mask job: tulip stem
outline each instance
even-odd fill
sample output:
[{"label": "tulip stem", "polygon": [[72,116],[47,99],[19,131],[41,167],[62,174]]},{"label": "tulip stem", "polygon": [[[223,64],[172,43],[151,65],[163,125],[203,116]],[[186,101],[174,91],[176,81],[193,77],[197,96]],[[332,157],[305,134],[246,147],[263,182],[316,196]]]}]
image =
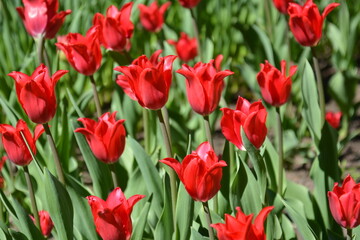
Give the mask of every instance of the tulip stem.
[{"label": "tulip stem", "polygon": [[325,100],[324,89],[322,80],[321,73],[318,60],[316,57],[315,53],[315,49],[313,47],[311,48],[313,59],[314,69],[316,77],[318,90],[319,97],[319,101],[321,113],[321,126],[323,126],[325,119]]},{"label": "tulip stem", "polygon": [[35,40],[37,44],[37,52],[39,64],[45,63],[44,62],[44,57],[43,53],[44,49],[44,36],[41,35],[39,38],[35,39]]},{"label": "tulip stem", "polygon": [[147,109],[143,108],[143,122],[144,140],[144,144],[146,153],[150,154],[150,137],[149,120],[149,113]]},{"label": "tulip stem", "polygon": [[[32,150],[29,145],[22,131],[20,131],[20,134],[22,137],[28,150],[29,151],[31,156],[33,160],[37,165],[42,172],[42,169],[40,165],[35,157],[35,156],[32,151]],[[10,162],[10,168],[12,167]],[[12,179],[14,179],[14,176],[12,176]],[[12,169],[11,170],[12,172]]]},{"label": "tulip stem", "polygon": [[109,164],[109,168],[110,168],[112,178],[114,186],[114,188],[118,187],[118,185],[119,187],[117,178],[116,173],[116,168],[115,163],[111,163],[113,164]]},{"label": "tulip stem", "polygon": [[0,203],[0,222],[5,223],[4,216],[3,206],[3,202],[1,200]]},{"label": "tulip stem", "polygon": [[95,79],[94,79],[93,75],[89,75],[92,87],[96,109],[98,117],[102,116],[101,115],[101,107],[99,98],[98,93],[96,87]]},{"label": "tulip stem", "polygon": [[45,130],[50,147],[53,154],[55,165],[58,177],[60,181],[64,186],[65,184],[65,180],[64,175],[61,164],[57,149],[53,138],[49,127],[48,123],[44,123],[43,126]]},{"label": "tulip stem", "polygon": [[30,197],[31,204],[34,218],[35,220],[35,224],[37,227],[37,228],[41,230],[40,227],[40,220],[38,212],[38,210],[35,198],[34,191],[30,175],[28,168],[28,166],[25,166],[23,167],[27,184]]},{"label": "tulip stem", "polygon": [[276,107],[277,115],[277,120],[278,141],[278,155],[279,159],[278,178],[278,193],[281,197],[282,196],[283,184],[283,142],[283,138],[282,123],[281,118],[280,107]]},{"label": "tulip stem", "polygon": [[207,200],[206,202],[203,202],[203,206],[206,218],[208,225],[209,238],[210,240],[214,240],[215,238],[214,239],[214,234],[213,230],[211,226],[212,221],[211,216],[210,210],[208,204]]},{"label": "tulip stem", "polygon": [[194,30],[194,33],[197,41],[198,51],[198,56],[200,57],[200,61],[202,61],[201,47],[200,42],[198,27],[196,20],[195,14],[194,10],[195,12],[194,8],[191,8],[190,11],[192,18]]},{"label": "tulip stem", "polygon": [[347,230],[347,238],[348,240],[352,240],[353,238],[352,230],[353,229],[349,228]]}]

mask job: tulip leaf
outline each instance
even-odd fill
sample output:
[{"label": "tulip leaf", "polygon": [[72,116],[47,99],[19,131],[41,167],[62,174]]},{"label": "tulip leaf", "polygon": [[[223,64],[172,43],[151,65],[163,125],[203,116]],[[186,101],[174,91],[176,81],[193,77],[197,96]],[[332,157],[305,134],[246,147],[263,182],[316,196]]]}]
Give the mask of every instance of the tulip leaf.
[{"label": "tulip leaf", "polygon": [[179,239],[181,240],[185,240],[189,239],[190,235],[190,228],[193,221],[194,207],[194,202],[186,190],[183,184],[179,184],[177,203],[176,210],[177,223],[178,231],[180,235]]},{"label": "tulip leaf", "polygon": [[273,51],[270,39],[268,37],[264,31],[257,26],[255,25],[253,25],[253,28],[258,35],[259,38],[263,46],[264,50],[266,54],[266,58],[270,63],[274,65],[275,63]]},{"label": "tulip leaf", "polygon": [[207,237],[202,236],[199,232],[192,227],[191,228],[191,236],[190,240],[209,240],[209,238]]},{"label": "tulip leaf", "polygon": [[0,222],[0,239],[7,240],[12,240],[12,239],[7,226],[4,224],[6,223]]},{"label": "tulip leaf", "polygon": [[57,233],[59,239],[66,240],[73,240],[73,220],[74,214],[73,205],[69,194],[64,186],[50,173],[48,169],[45,169],[45,176],[44,183],[45,187],[47,204],[50,215],[54,223]]},{"label": "tulip leaf", "polygon": [[133,230],[133,233],[131,239],[134,240],[141,240],[143,239],[143,235],[146,225],[148,219],[148,215],[150,208],[150,201],[146,202],[142,209],[142,210],[136,222],[136,223],[132,224],[135,226]]}]

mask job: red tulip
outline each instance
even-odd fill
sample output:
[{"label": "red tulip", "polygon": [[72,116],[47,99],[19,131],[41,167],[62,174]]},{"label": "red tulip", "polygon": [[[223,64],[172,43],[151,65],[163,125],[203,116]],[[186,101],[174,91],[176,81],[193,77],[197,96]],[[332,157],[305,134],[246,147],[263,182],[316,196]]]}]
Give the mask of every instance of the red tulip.
[{"label": "red tulip", "polygon": [[334,184],[333,190],[328,192],[328,197],[330,209],[333,216],[336,222],[340,225],[345,228],[350,229],[357,227],[360,223],[360,184],[355,182],[353,178],[349,174],[344,180],[341,187],[338,186],[338,182]]},{"label": "red tulip", "polygon": [[272,105],[277,107],[282,105],[287,102],[291,92],[292,81],[291,78],[297,70],[297,66],[291,66],[289,76],[286,76],[286,61],[282,59],[281,64],[281,72],[276,68],[266,61],[265,60],[265,64],[260,64],[261,68],[260,72],[257,75],[257,80],[261,90],[262,95],[265,101]]},{"label": "red tulip", "polygon": [[199,201],[205,202],[212,198],[221,188],[220,184],[222,176],[222,167],[228,166],[224,160],[219,160],[211,146],[208,142],[204,142],[191,154],[186,156],[182,162],[180,163],[176,160],[172,158],[166,158],[159,161],[174,169],[189,194],[194,200]]},{"label": "red tulip", "polygon": [[106,201],[103,200],[95,196],[88,196],[87,199],[92,211],[95,227],[96,225],[96,230],[103,240],[129,240],[131,236],[132,232],[132,222],[130,216],[134,205],[140,200],[146,196],[142,195],[135,195],[127,199],[124,195],[121,189],[117,187],[110,193]]},{"label": "red tulip", "polygon": [[326,121],[334,128],[336,129],[340,127],[340,123],[342,115],[342,113],[340,112],[327,112],[325,116]]},{"label": "red tulip", "polygon": [[116,82],[130,98],[138,102],[142,107],[154,110],[162,108],[166,103],[168,99],[168,95],[172,80],[172,64],[176,57],[177,56],[169,55],[159,59],[162,50],[158,50],[151,56],[150,60],[144,55],[134,60],[130,66],[119,66],[114,69],[124,74],[118,76]]},{"label": "red tulip", "polygon": [[40,124],[47,123],[55,116],[57,104],[56,101],[55,87],[57,82],[62,76],[69,71],[64,70],[60,70],[55,73],[51,78],[47,68],[44,64],[42,64],[35,69],[31,76],[29,76],[21,72],[14,72],[7,74],[15,80],[17,97],[22,107],[30,119],[34,122]]},{"label": "red tulip", "polygon": [[100,29],[100,41],[103,46],[107,49],[120,52],[124,50],[124,49],[129,50],[130,48],[130,39],[133,33],[134,26],[130,19],[131,11],[133,2],[129,2],[124,5],[119,11],[117,7],[112,5],[108,8],[105,16],[99,13],[94,14],[93,22],[94,26],[98,26]]},{"label": "red tulip", "polygon": [[335,8],[341,4],[337,3],[332,3],[326,7],[321,16],[317,5],[311,0],[307,0],[304,6],[300,6],[299,4],[295,3],[289,3],[288,11],[289,17],[290,15],[289,24],[290,28],[295,38],[301,45],[306,46],[313,46],[317,45],[320,40],[322,36],[322,28],[324,20],[329,13]]},{"label": "red tulip", "polygon": [[[42,211],[39,211],[40,225],[41,230],[43,235],[46,237],[48,237],[51,233],[52,230],[54,226],[53,222],[48,212],[44,210],[40,210]],[[35,218],[32,216],[30,216],[33,222],[35,222]]]},{"label": "red tulip", "polygon": [[242,139],[241,134],[241,129],[243,129],[248,139],[256,148],[260,148],[266,138],[267,132],[266,122],[267,114],[266,110],[262,104],[260,100],[251,104],[245,99],[240,96],[237,101],[236,109],[234,110],[227,108],[222,108],[223,114],[221,121],[221,126],[222,132],[226,139],[231,142],[235,145],[241,150],[245,150]]},{"label": "red tulip", "polygon": [[192,8],[198,5],[201,0],[179,0],[180,3],[183,7],[188,8]]},{"label": "red tulip", "polygon": [[273,0],[273,3],[274,5],[278,10],[280,12],[283,14],[287,14],[288,13],[287,10],[290,2],[293,2],[293,0]]},{"label": "red tulip", "polygon": [[78,121],[82,122],[85,128],[79,128],[74,131],[78,132],[84,135],[93,153],[97,158],[103,162],[108,164],[116,162],[123,152],[124,151],[125,143],[126,132],[123,124],[125,120],[115,120],[116,112],[111,113],[107,112],[100,117],[98,122],[88,118],[79,118]]},{"label": "red tulip", "polygon": [[198,48],[197,39],[195,38],[189,38],[189,37],[186,33],[182,32],[180,38],[177,42],[173,40],[166,41],[170,44],[175,46],[177,54],[182,61],[187,62],[195,58],[198,54]]},{"label": "red tulip", "polygon": [[156,32],[160,31],[164,22],[164,16],[165,12],[167,9],[171,4],[171,2],[167,2],[162,5],[159,8],[157,1],[155,1],[151,3],[149,7],[143,4],[139,4],[138,7],[140,11],[140,20],[143,27],[147,30],[151,32]]},{"label": "red tulip", "polygon": [[253,224],[252,221],[254,214],[246,215],[243,213],[240,207],[236,207],[237,212],[236,217],[234,217],[228,214],[225,214],[225,224],[223,223],[212,224],[211,226],[217,230],[217,235],[219,240],[266,240],[266,237],[264,229],[264,223],[269,213],[273,210],[274,206],[270,206],[262,209],[255,219]]},{"label": "red tulip", "polygon": [[70,14],[71,10],[62,11],[57,13],[59,6],[58,0],[23,0],[24,7],[17,7],[16,9],[22,19],[26,29],[28,33],[32,36],[36,38],[42,35],[49,39],[53,38],[59,30],[63,23],[65,19],[66,15]]},{"label": "red tulip", "polygon": [[233,74],[233,72],[228,70],[221,71],[216,67],[220,63],[215,64],[214,60],[212,60],[208,63],[198,62],[193,68],[187,65],[188,64],[183,64],[181,69],[180,69],[175,72],[182,74],[186,79],[186,87],[188,99],[190,104],[194,111],[200,114],[205,116],[211,114],[217,107],[220,100],[221,95],[224,85],[224,78],[228,76]]},{"label": "red tulip", "polygon": [[28,165],[32,160],[31,155],[22,137],[21,132],[24,136],[34,155],[36,155],[36,144],[35,146],[36,141],[44,131],[43,125],[38,125],[35,127],[34,136],[32,136],[30,131],[27,125],[24,121],[20,119],[17,124],[15,129],[13,126],[6,124],[0,124],[0,132],[2,135],[2,139],[3,145],[8,157],[14,164],[22,166]]},{"label": "red tulip", "polygon": [[58,48],[64,52],[69,62],[76,71],[87,76],[93,75],[100,67],[102,58],[100,46],[98,37],[99,31],[97,27],[91,27],[87,32],[85,37],[78,33],[70,33],[64,37],[58,38],[58,42],[55,44]]}]

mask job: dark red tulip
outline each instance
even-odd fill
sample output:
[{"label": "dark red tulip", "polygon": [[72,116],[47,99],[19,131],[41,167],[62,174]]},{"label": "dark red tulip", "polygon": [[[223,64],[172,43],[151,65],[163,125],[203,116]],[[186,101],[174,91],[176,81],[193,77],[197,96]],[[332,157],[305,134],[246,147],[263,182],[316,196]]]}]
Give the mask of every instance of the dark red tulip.
[{"label": "dark red tulip", "polygon": [[222,176],[222,167],[228,166],[224,160],[219,160],[211,146],[208,142],[204,142],[194,151],[189,155],[187,155],[181,163],[176,160],[172,158],[166,158],[159,161],[174,169],[189,194],[194,200],[199,201],[205,202],[212,198],[221,188],[220,184]]},{"label": "dark red tulip", "polygon": [[94,26],[98,26],[100,31],[99,35],[101,44],[107,49],[120,52],[124,50],[129,50],[131,45],[130,44],[130,38],[132,37],[134,26],[130,19],[131,11],[133,2],[126,3],[119,11],[116,6],[112,5],[108,8],[106,12],[106,16],[99,13],[94,14],[93,22]]},{"label": "dark red tulip", "polygon": [[54,116],[56,112],[57,104],[56,100],[55,87],[57,82],[62,76],[69,71],[63,70],[58,71],[50,77],[47,67],[43,64],[42,64],[35,69],[31,76],[29,76],[21,72],[14,72],[7,74],[15,80],[17,97],[22,107],[30,119],[32,121],[36,123],[41,124],[49,122]]},{"label": "dark red tulip", "polygon": [[227,108],[222,108],[223,114],[221,121],[221,126],[222,132],[226,139],[231,142],[235,145],[241,150],[245,150],[242,139],[241,134],[241,130],[242,128],[246,135],[249,140],[256,148],[260,148],[265,140],[267,133],[266,120],[267,116],[267,112],[260,100],[251,104],[245,99],[240,96],[237,101],[236,109],[234,110]]},{"label": "dark red tulip", "polygon": [[134,205],[140,200],[146,196],[142,195],[135,195],[127,199],[119,187],[113,190],[109,195],[106,201],[103,200],[95,196],[88,196],[87,199],[92,211],[95,227],[96,225],[96,230],[103,240],[128,240],[131,238],[132,230],[132,222],[130,216]]},{"label": "dark red tulip", "polygon": [[150,59],[143,55],[133,61],[131,65],[127,66],[119,66],[114,69],[124,74],[118,76],[116,82],[130,98],[138,102],[144,108],[155,110],[162,108],[166,104],[172,80],[172,64],[176,57],[172,55],[166,56],[162,58],[158,56],[161,54],[162,50],[158,50],[152,55]]},{"label": "dark red tulip", "polygon": [[201,0],[179,0],[179,2],[183,7],[188,8],[192,8],[196,6],[200,3]]},{"label": "dark red tulip", "polygon": [[16,9],[22,19],[26,29],[28,33],[32,36],[36,38],[42,35],[49,39],[53,38],[59,30],[63,23],[65,19],[66,15],[70,14],[71,10],[62,11],[57,13],[59,6],[58,0],[23,0],[24,7],[17,7]]},{"label": "dark red tulip", "polygon": [[306,46],[313,46],[317,45],[320,40],[322,36],[322,29],[324,20],[329,13],[335,8],[341,4],[337,3],[331,3],[326,7],[321,15],[320,14],[318,7],[312,0],[307,0],[304,6],[300,6],[299,4],[295,3],[289,3],[288,11],[289,17],[290,15],[289,24],[290,28],[295,38],[301,45]]},{"label": "dark red tulip", "polygon": [[182,61],[187,62],[195,58],[198,54],[198,48],[197,39],[195,38],[190,38],[186,33],[182,32],[181,31],[181,36],[177,42],[173,40],[168,40],[168,43],[175,46],[177,54]]},{"label": "dark red tulip", "polygon": [[3,145],[8,157],[14,164],[22,166],[28,165],[32,160],[31,155],[21,134],[22,133],[27,141],[27,142],[31,149],[33,154],[36,155],[36,144],[35,146],[36,141],[44,131],[43,125],[36,125],[33,137],[26,123],[21,118],[17,124],[15,128],[13,126],[6,124],[0,124],[0,132],[2,135],[2,141]]},{"label": "dark red tulip", "polygon": [[143,4],[139,4],[138,7],[140,11],[140,20],[143,27],[147,30],[151,32],[156,32],[160,31],[164,22],[164,16],[165,12],[167,9],[171,4],[171,2],[167,2],[162,5],[161,4],[160,8],[156,0],[149,5],[151,6],[147,6]]},{"label": "dark red tulip", "polygon": [[[40,210],[42,211],[39,211],[40,225],[41,230],[43,235],[46,237],[50,236],[52,230],[54,226],[53,222],[48,212],[44,210]],[[32,216],[30,216],[33,222],[35,222],[35,218]]]},{"label": "dark red tulip", "polygon": [[342,114],[342,112],[327,112],[325,116],[326,121],[334,128],[336,129],[340,127],[341,120]]},{"label": "dark red tulip", "polygon": [[280,12],[283,14],[287,14],[288,13],[287,10],[290,2],[293,2],[293,0],[273,0],[273,3],[274,5],[278,10]]},{"label": "dark red tulip", "polygon": [[93,153],[97,158],[103,162],[108,164],[116,162],[119,158],[123,152],[125,147],[125,142],[126,132],[123,124],[125,120],[120,120],[116,121],[116,111],[111,114],[107,112],[100,117],[98,122],[88,118],[79,118],[78,121],[82,122],[85,128],[79,128],[74,131],[81,133],[85,136],[88,143]]},{"label": "dark red tulip", "polygon": [[274,206],[270,206],[262,209],[255,219],[253,224],[252,221],[254,214],[246,215],[243,213],[240,207],[236,207],[237,212],[236,217],[234,217],[228,214],[225,214],[225,223],[219,223],[210,225],[217,230],[217,235],[219,240],[266,240],[266,236],[264,228],[264,224],[267,217],[269,213],[273,210]]},{"label": "dark red tulip", "polygon": [[261,90],[261,93],[265,101],[270,104],[277,107],[282,105],[287,102],[291,92],[292,81],[291,78],[297,70],[297,66],[291,66],[289,76],[286,76],[286,61],[282,59],[281,64],[281,72],[267,61],[265,61],[265,64],[260,64],[261,68],[260,72],[257,75],[257,80]]},{"label": "dark red tulip", "polygon": [[58,38],[58,42],[55,44],[59,49],[63,51],[72,67],[78,72],[87,76],[93,75],[99,68],[101,64],[102,57],[100,45],[99,40],[99,29],[96,27],[91,27],[87,32],[85,37],[78,33],[70,33],[64,37]]},{"label": "dark red tulip", "polygon": [[216,65],[214,60],[212,60],[208,63],[197,62],[193,68],[184,63],[181,68],[175,72],[182,74],[186,79],[186,84],[187,96],[190,104],[194,111],[204,116],[211,114],[217,107],[219,103],[221,95],[224,85],[224,78],[228,76],[233,74],[233,72],[228,70],[221,71],[216,66],[221,64],[217,63]]}]

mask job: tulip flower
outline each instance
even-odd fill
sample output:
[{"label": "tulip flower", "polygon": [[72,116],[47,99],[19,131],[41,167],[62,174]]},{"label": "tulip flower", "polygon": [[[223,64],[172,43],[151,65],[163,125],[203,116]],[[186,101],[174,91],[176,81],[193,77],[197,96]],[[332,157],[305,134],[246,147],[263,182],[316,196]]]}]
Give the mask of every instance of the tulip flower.
[{"label": "tulip flower", "polygon": [[179,0],[179,2],[183,7],[188,8],[192,8],[196,6],[200,3],[201,0]]},{"label": "tulip flower", "polygon": [[357,227],[360,223],[360,184],[355,182],[353,178],[349,174],[344,180],[341,187],[336,182],[334,185],[333,190],[328,192],[329,207],[334,218],[336,222],[340,225],[345,228],[350,229]]},{"label": "tulip flower", "polygon": [[56,112],[56,106],[57,108],[55,89],[56,84],[59,79],[69,71],[65,70],[60,70],[55,73],[52,77],[50,77],[48,69],[43,63],[34,70],[31,76],[29,76],[21,72],[14,72],[7,74],[15,80],[17,97],[23,109],[30,119],[32,121],[36,123],[41,124],[49,122],[54,116]]},{"label": "tulip flower", "polygon": [[293,0],[273,0],[273,3],[274,5],[278,10],[280,12],[283,14],[287,14],[288,13],[287,10],[290,2],[293,2]]},{"label": "tulip flower", "polygon": [[282,59],[281,64],[281,72],[276,68],[266,61],[265,60],[265,64],[260,64],[261,68],[260,72],[257,75],[257,80],[261,90],[261,93],[265,101],[272,105],[277,107],[282,105],[287,102],[291,92],[292,81],[291,78],[297,70],[297,66],[291,66],[289,76],[286,76],[286,61]]},{"label": "tulip flower", "polygon": [[340,123],[342,115],[342,113],[340,112],[327,112],[325,116],[326,121],[334,128],[336,129],[340,127]]},{"label": "tulip flower", "polygon": [[84,135],[94,155],[101,161],[108,164],[116,162],[124,151],[125,143],[126,132],[123,124],[125,120],[115,120],[116,112],[111,113],[107,112],[100,117],[98,122],[91,119],[85,118],[79,118],[78,121],[82,122],[85,128],[79,128],[74,131],[78,132]]},{"label": "tulip flower", "polygon": [[186,33],[182,32],[180,38],[177,42],[173,40],[166,41],[170,44],[175,46],[177,54],[182,61],[187,62],[195,58],[198,54],[198,48],[197,39],[195,38],[189,38],[189,37]]},{"label": "tulip flower", "polygon": [[168,99],[168,95],[172,80],[172,64],[176,57],[172,55],[166,56],[162,58],[158,56],[161,54],[162,50],[158,50],[151,56],[150,60],[144,55],[134,60],[130,66],[119,66],[114,69],[124,74],[118,76],[116,82],[130,98],[138,102],[143,107],[148,109],[157,110],[163,107],[166,103]]},{"label": "tulip flower", "polygon": [[267,134],[267,130],[266,123],[267,113],[265,108],[262,104],[260,100],[251,104],[245,99],[241,97],[239,97],[236,105],[236,109],[234,110],[227,108],[222,108],[223,114],[221,121],[221,129],[223,134],[227,140],[231,142],[235,145],[241,150],[245,150],[242,139],[241,134],[241,130],[242,128],[248,139],[256,148],[260,148],[265,140]]},{"label": "tulip flower", "polygon": [[35,128],[34,135],[33,137],[25,121],[20,119],[17,124],[15,128],[13,126],[6,124],[0,124],[0,132],[2,135],[2,141],[3,145],[8,157],[14,164],[22,166],[26,166],[32,161],[32,157],[21,134],[21,131],[24,136],[33,154],[36,155],[36,144],[35,146],[36,141],[44,131],[43,126],[38,124]]},{"label": "tulip flower", "polygon": [[164,22],[164,16],[165,12],[167,9],[171,4],[171,2],[167,2],[162,5],[159,8],[157,1],[155,1],[151,3],[149,7],[143,4],[139,4],[138,7],[140,11],[140,20],[143,27],[147,30],[151,32],[156,32],[160,31]]},{"label": "tulip flower", "polygon": [[95,196],[88,196],[87,199],[92,211],[95,227],[96,225],[96,230],[103,240],[129,240],[131,236],[132,232],[132,222],[130,216],[134,205],[140,200],[146,196],[142,195],[135,195],[127,199],[121,189],[117,187],[110,193],[106,201],[103,200]]},{"label": "tulip flower", "polygon": [[274,206],[270,206],[262,209],[255,219],[252,224],[253,214],[245,215],[242,211],[240,207],[236,208],[237,212],[236,217],[234,217],[228,214],[225,214],[225,223],[219,223],[210,225],[217,230],[217,235],[219,240],[266,240],[266,237],[264,227],[264,223],[269,213],[273,210]]},{"label": "tulip flower", "polygon": [[222,167],[228,166],[224,160],[219,160],[211,146],[208,141],[200,144],[198,148],[190,154],[186,156],[181,163],[176,160],[172,158],[166,158],[159,161],[174,169],[181,181],[184,185],[186,190],[193,199],[197,201],[205,202],[214,197],[216,193],[220,190],[221,186],[220,184],[222,176]]},{"label": "tulip flower", "polygon": [[100,30],[99,35],[101,44],[107,49],[120,52],[124,50],[130,50],[130,38],[132,37],[134,26],[130,19],[131,12],[133,1],[125,4],[120,10],[112,4],[106,11],[106,16],[99,13],[95,13],[93,20],[93,25],[98,26]]},{"label": "tulip flower", "polygon": [[24,7],[17,7],[16,9],[18,13],[22,19],[26,29],[29,34],[35,38],[39,37],[42,35],[49,39],[53,38],[59,30],[63,23],[65,19],[66,15],[70,14],[71,10],[62,11],[57,13],[59,6],[58,0],[23,0]]},{"label": "tulip flower", "polygon": [[329,13],[335,8],[341,4],[337,3],[331,3],[326,7],[321,15],[320,14],[318,7],[312,0],[307,0],[304,6],[300,6],[299,4],[295,3],[289,3],[288,12],[290,18],[289,21],[290,30],[291,30],[295,38],[301,45],[306,46],[313,46],[317,45],[320,40],[322,36],[322,29],[324,20]]},{"label": "tulip flower", "polygon": [[229,70],[220,71],[216,66],[220,66],[218,62],[216,65],[214,59],[207,63],[198,62],[193,68],[184,63],[181,69],[177,70],[176,72],[182,75],[186,78],[186,87],[188,100],[193,110],[199,114],[206,116],[212,113],[217,107],[219,103],[222,91],[224,87],[224,78],[228,76],[233,74],[233,72]]},{"label": "tulip flower", "polygon": [[[40,226],[42,234],[46,237],[49,237],[54,226],[53,222],[48,212],[44,210],[41,210],[40,212],[39,210]],[[35,221],[34,217],[30,215],[31,218],[34,223],[35,223]]]},{"label": "tulip flower", "polygon": [[55,44],[59,49],[63,51],[72,67],[78,72],[87,76],[93,75],[100,67],[102,58],[99,40],[99,31],[98,27],[91,27],[87,32],[85,37],[78,33],[70,33],[64,37],[58,38],[58,42]]}]

